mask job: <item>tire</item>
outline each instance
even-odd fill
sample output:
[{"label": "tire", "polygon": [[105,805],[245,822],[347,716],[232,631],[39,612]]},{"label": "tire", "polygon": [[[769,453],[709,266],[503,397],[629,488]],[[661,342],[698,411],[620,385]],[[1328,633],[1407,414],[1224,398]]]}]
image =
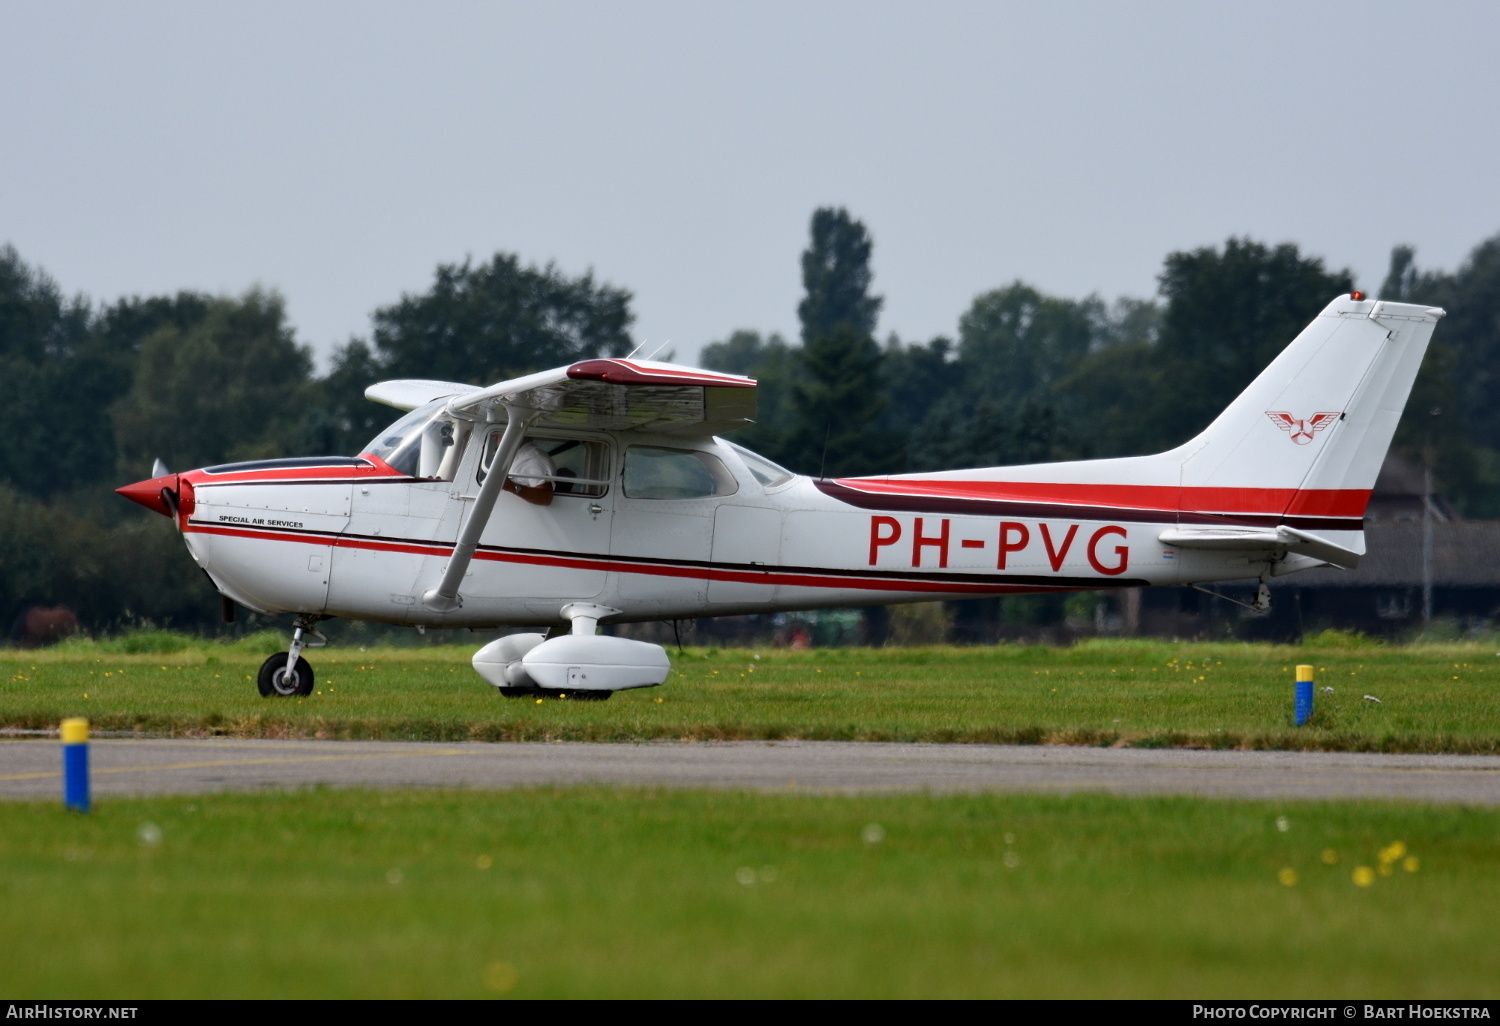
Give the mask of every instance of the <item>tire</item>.
[{"label": "tire", "polygon": [[258,688],[262,697],[283,697],[306,696],[312,693],[314,685],[313,670],[304,658],[298,657],[294,670],[295,682],[286,681],[287,653],[278,653],[269,657],[261,666],[258,677]]},{"label": "tire", "polygon": [[497,689],[501,695],[510,698],[527,698],[556,700],[560,698],[571,701],[603,701],[609,699],[613,693],[612,691],[567,691],[530,687],[503,687]]},{"label": "tire", "polygon": [[548,694],[553,697],[562,697],[570,701],[604,701],[609,699],[614,692],[606,690],[579,690],[575,691],[549,691]]}]

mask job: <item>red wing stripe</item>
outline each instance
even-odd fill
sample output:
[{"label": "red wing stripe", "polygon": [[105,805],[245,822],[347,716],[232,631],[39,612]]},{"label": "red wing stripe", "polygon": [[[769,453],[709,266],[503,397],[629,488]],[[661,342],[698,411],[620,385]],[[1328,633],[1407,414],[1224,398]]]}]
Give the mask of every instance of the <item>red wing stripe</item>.
[{"label": "red wing stripe", "polygon": [[623,385],[674,385],[755,388],[755,380],[740,376],[720,374],[696,369],[670,369],[650,367],[620,359],[598,359],[578,362],[567,369],[567,377],[574,380],[594,380]]}]

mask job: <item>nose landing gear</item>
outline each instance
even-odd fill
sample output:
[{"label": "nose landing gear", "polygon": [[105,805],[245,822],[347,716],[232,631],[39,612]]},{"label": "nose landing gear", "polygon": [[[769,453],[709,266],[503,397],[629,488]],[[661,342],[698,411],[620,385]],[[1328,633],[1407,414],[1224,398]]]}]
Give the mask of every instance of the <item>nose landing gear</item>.
[{"label": "nose landing gear", "polygon": [[[303,615],[296,618],[289,652],[272,654],[262,665],[258,675],[258,689],[262,697],[282,697],[305,696],[312,693],[314,685],[313,670],[300,653],[306,648],[327,646],[327,638],[313,626],[326,617],[311,615]],[[317,641],[304,641],[305,632],[313,635]]]}]

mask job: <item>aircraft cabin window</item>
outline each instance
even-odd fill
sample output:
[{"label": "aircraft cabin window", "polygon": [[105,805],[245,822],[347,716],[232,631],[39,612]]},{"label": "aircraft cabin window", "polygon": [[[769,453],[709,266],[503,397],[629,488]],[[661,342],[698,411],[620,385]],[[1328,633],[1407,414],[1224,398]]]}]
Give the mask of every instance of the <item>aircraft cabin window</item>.
[{"label": "aircraft cabin window", "polygon": [[[529,435],[526,440],[534,444],[550,457],[557,471],[552,478],[555,496],[570,495],[592,497],[600,497],[607,493],[610,473],[608,446],[600,441],[551,437],[541,435]],[[502,431],[494,430],[488,436],[481,462],[476,475],[479,483],[483,482],[500,442]]]},{"label": "aircraft cabin window", "polygon": [[381,459],[400,473],[416,478],[432,480],[453,480],[472,426],[468,423],[443,414],[446,400],[438,400],[410,412],[377,436],[363,451]]},{"label": "aircraft cabin window", "polygon": [[626,451],[623,475],[624,494],[631,498],[654,499],[691,499],[733,494],[738,489],[734,478],[718,458],[706,452],[631,445]]},{"label": "aircraft cabin window", "polygon": [[743,447],[731,442],[724,442],[739,456],[756,481],[766,488],[770,488],[788,481],[793,477],[793,473],[773,463],[767,459]]}]

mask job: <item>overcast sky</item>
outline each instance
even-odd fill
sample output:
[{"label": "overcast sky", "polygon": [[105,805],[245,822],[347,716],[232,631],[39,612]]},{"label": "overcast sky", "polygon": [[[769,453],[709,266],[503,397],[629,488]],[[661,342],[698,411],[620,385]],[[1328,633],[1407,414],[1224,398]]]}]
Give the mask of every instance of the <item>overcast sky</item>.
[{"label": "overcast sky", "polygon": [[0,242],[97,301],[187,288],[236,294],[257,283],[281,291],[300,339],[320,352],[368,328],[371,310],[428,286],[435,264],[506,251],[631,289],[639,339],[671,343],[680,358],[742,326],[796,337],[799,260],[814,207],[843,204],[873,232],[876,289],[887,298],[879,330],[914,340],[949,333],[975,294],[1020,277],[1054,294],[1150,295],[1164,254],[1245,234],[1268,242],[1293,241],[1376,288],[1393,243],[1415,243],[1420,266],[1451,268],[1500,225],[1500,5],[1489,3],[812,3],[500,3],[88,3],[0,1]]}]

